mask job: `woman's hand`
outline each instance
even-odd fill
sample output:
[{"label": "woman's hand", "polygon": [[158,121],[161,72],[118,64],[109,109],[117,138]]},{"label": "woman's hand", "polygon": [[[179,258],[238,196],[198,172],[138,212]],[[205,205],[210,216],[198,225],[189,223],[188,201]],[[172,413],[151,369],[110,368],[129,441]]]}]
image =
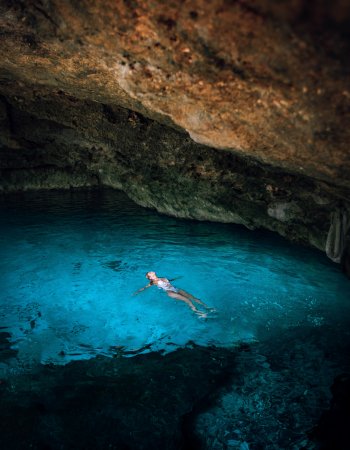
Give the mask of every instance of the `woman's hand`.
[{"label": "woman's hand", "polygon": [[141,288],[133,293],[132,296],[136,296],[137,295],[144,290],[152,286],[151,282],[150,284],[147,285]]}]

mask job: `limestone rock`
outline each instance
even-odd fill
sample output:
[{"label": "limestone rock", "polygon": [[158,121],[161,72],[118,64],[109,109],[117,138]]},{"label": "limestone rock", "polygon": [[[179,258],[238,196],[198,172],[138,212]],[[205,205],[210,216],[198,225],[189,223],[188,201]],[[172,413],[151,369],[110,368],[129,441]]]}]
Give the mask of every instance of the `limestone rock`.
[{"label": "limestone rock", "polygon": [[350,229],[350,224],[349,211],[337,209],[336,211],[331,214],[331,222],[329,231],[327,236],[326,249],[326,253],[329,258],[338,263],[340,263],[346,247],[346,238]]},{"label": "limestone rock", "polygon": [[289,238],[325,250],[331,212],[340,207],[349,209],[350,187],[349,123],[350,113],[349,58],[350,48],[347,30],[350,20],[350,12],[344,2],[329,5],[299,0],[292,2],[229,2],[224,0],[171,2],[140,0],[72,1],[0,1],[0,167],[2,191],[29,189],[109,186],[122,189],[138,203],[180,217],[240,223],[250,228],[265,227]]},{"label": "limestone rock", "polygon": [[[189,1],[180,4],[158,1],[97,1],[65,1],[2,1],[0,20],[2,42],[0,53],[0,75],[5,96],[13,83],[20,83],[23,91],[34,88],[38,96],[42,87],[59,90],[78,98],[123,106],[165,123],[186,130],[194,141],[216,148],[227,149],[279,167],[350,186],[349,131],[350,100],[348,42],[339,31],[349,23],[349,9],[344,6],[318,8],[317,2],[310,7],[306,1],[294,1],[292,9],[287,1],[278,6],[272,2]],[[336,23],[338,30],[329,33],[329,23]]]},{"label": "limestone rock", "polygon": [[281,202],[279,203],[273,203],[268,206],[268,215],[282,222],[286,222],[299,216],[302,210],[295,202]]}]

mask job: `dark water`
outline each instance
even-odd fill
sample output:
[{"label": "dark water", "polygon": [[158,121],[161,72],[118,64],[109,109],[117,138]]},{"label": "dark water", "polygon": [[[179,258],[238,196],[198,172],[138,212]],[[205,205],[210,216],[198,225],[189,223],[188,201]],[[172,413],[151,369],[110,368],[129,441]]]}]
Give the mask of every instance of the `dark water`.
[{"label": "dark water", "polygon": [[[243,342],[251,343],[256,350],[248,359],[249,375],[245,383],[255,391],[246,406],[245,417],[258,412],[273,417],[270,398],[277,389],[291,390],[291,383],[295,383],[296,395],[307,395],[307,386],[318,375],[321,388],[315,395],[323,395],[322,406],[326,406],[329,396],[328,388],[334,376],[347,368],[347,357],[341,353],[350,338],[350,281],[322,253],[290,244],[277,236],[262,231],[252,232],[234,225],[178,220],[138,207],[117,191],[63,193],[47,192],[1,198],[0,269],[1,301],[0,325],[16,355],[0,361],[0,376],[5,377],[29,369],[33,364],[42,363],[64,364],[74,359],[88,359],[99,354],[110,355],[122,350],[129,355],[141,352],[158,351],[169,352],[192,341],[198,344],[231,347]],[[192,293],[218,311],[206,320],[199,319],[184,303],[172,300],[154,286],[135,297],[132,292],[146,284],[145,273],[153,269],[162,276],[180,278],[173,284]],[[226,400],[226,408],[232,412],[243,398],[235,396]],[[240,448],[248,438],[231,438],[232,448]],[[313,395],[312,401],[317,404],[307,414],[318,415],[320,405]],[[291,376],[280,377],[283,370],[289,371]],[[224,417],[225,405],[216,413]],[[198,420],[206,428],[205,415]],[[296,373],[304,374],[295,382]]]}]

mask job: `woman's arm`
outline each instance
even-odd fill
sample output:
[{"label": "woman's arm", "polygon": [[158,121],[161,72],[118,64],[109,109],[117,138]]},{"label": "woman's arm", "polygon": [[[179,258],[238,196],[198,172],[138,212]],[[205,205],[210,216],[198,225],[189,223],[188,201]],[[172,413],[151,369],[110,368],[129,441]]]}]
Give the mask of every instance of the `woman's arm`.
[{"label": "woman's arm", "polygon": [[176,280],[182,278],[182,276],[180,276],[176,277],[168,280],[171,282]]},{"label": "woman's arm", "polygon": [[132,294],[134,296],[138,294],[144,290],[152,286],[152,285],[150,282],[149,284],[139,289]]}]

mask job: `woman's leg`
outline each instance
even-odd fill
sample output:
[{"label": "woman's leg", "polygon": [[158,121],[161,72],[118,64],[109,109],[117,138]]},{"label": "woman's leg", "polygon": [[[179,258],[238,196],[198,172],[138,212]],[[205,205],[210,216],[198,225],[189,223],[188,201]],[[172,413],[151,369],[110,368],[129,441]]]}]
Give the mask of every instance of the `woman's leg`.
[{"label": "woman's leg", "polygon": [[171,291],[167,291],[167,295],[172,298],[174,298],[178,300],[184,301],[191,309],[193,311],[197,314],[201,316],[206,316],[203,312],[198,310],[191,301],[190,299],[185,296],[180,294],[181,293],[176,293]]},{"label": "woman's leg", "polygon": [[199,299],[195,297],[191,294],[181,289],[179,289],[178,292],[180,294],[186,298],[187,298],[194,301],[195,302],[202,305],[207,309],[212,310],[214,310],[214,308],[212,308],[207,305]]}]

